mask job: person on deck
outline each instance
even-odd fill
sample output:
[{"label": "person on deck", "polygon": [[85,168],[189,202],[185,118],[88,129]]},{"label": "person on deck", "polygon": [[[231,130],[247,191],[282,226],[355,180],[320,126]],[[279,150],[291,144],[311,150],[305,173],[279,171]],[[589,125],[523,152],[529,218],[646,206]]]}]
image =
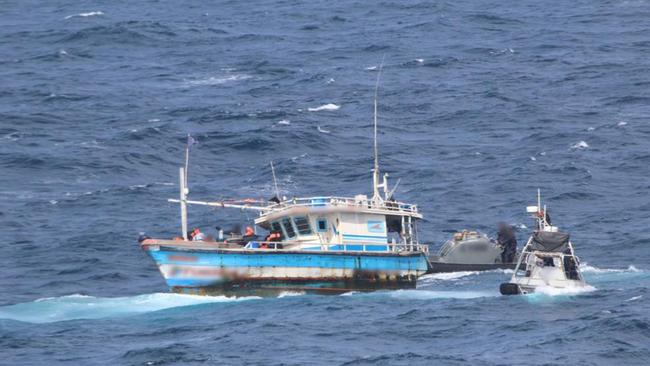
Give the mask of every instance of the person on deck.
[{"label": "person on deck", "polygon": [[194,228],[191,235],[191,240],[194,241],[205,241],[206,237],[204,233],[201,232],[198,228]]},{"label": "person on deck", "polygon": [[243,237],[243,242],[246,243],[247,243],[255,239],[255,233],[253,228],[249,226],[247,226],[245,230],[245,233]]},{"label": "person on deck", "polygon": [[511,263],[514,261],[517,250],[517,243],[513,228],[509,225],[503,222],[498,224],[498,230],[497,243],[503,248],[502,250],[501,257],[502,263]]}]

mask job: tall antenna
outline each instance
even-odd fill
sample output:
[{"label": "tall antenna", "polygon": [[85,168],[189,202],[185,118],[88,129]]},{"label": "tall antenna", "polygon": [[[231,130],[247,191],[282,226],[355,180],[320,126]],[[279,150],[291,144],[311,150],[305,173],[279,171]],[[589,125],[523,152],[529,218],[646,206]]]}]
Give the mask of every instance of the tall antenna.
[{"label": "tall antenna", "polygon": [[277,182],[274,166],[272,161],[270,161],[270,163],[272,174],[275,191],[276,196],[279,201],[281,201],[282,200],[280,194]]},{"label": "tall antenna", "polygon": [[374,157],[373,180],[373,195],[372,200],[376,203],[380,203],[382,199],[379,192],[379,178],[380,172],[379,172],[378,149],[378,89],[383,68],[384,60],[386,55],[384,55],[380,64],[376,81],[374,96]]}]

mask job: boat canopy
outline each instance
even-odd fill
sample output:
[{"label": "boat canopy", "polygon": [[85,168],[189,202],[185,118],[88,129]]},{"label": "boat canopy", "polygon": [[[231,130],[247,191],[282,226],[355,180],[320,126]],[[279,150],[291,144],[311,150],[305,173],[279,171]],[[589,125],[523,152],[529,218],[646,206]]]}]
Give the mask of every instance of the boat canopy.
[{"label": "boat canopy", "polygon": [[532,238],[531,242],[532,250],[536,251],[555,252],[562,252],[566,250],[569,244],[570,235],[568,233],[560,232],[539,231],[535,231]]}]

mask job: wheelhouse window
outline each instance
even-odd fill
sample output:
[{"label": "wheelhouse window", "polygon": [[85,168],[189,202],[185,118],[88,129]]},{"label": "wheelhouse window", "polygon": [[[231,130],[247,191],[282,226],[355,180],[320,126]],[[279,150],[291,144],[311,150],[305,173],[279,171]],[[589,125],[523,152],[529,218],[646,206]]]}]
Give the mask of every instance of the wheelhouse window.
[{"label": "wheelhouse window", "polygon": [[287,237],[290,238],[294,238],[296,235],[292,224],[290,218],[284,218],[282,221],[282,227],[283,227]]},{"label": "wheelhouse window", "polygon": [[327,220],[323,218],[317,220],[317,230],[320,232],[326,232],[327,230]]},{"label": "wheelhouse window", "polygon": [[272,222],[271,225],[271,231],[274,232],[280,233],[283,238],[284,236],[283,231],[280,223],[278,222]]},{"label": "wheelhouse window", "polygon": [[293,219],[296,229],[300,235],[308,235],[312,233],[312,232],[309,221],[306,217],[294,217]]}]

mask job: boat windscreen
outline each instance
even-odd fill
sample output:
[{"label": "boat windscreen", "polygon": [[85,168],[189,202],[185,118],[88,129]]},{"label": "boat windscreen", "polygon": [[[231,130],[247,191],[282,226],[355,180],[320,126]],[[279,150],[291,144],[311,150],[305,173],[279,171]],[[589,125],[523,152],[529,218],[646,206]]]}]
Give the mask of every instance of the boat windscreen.
[{"label": "boat windscreen", "polygon": [[568,246],[570,236],[568,233],[558,232],[535,231],[532,240],[531,244],[533,250],[539,251],[556,252],[563,252]]}]

